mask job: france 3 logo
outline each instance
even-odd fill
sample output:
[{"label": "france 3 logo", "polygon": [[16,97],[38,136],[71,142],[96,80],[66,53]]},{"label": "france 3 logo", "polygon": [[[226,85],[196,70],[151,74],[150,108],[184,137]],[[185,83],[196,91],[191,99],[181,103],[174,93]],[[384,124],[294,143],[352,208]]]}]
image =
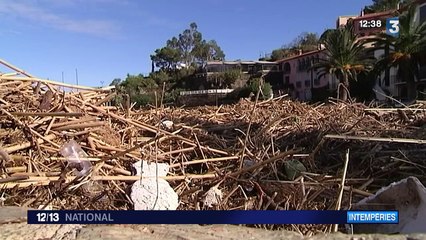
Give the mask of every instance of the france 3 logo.
[{"label": "france 3 logo", "polygon": [[394,37],[398,37],[399,35],[400,30],[399,19],[398,17],[393,17],[395,18],[390,18],[386,19],[386,34],[390,35]]}]

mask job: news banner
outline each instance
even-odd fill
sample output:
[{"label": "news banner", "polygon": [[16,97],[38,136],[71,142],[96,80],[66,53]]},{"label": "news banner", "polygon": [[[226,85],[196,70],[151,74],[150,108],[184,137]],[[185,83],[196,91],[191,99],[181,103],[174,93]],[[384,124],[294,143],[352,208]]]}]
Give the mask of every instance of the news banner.
[{"label": "news banner", "polygon": [[330,211],[326,210],[318,211],[314,210],[274,211],[266,210],[244,211],[235,210],[229,211],[125,211],[117,211],[101,210],[97,211],[81,210],[29,210],[27,217],[28,224],[399,224],[399,215],[398,211]]}]

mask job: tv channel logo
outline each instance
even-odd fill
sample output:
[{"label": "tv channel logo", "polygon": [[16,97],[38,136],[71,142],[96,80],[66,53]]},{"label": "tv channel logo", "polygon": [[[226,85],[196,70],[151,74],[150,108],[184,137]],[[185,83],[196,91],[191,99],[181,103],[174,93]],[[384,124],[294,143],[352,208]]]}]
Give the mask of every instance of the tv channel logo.
[{"label": "tv channel logo", "polygon": [[399,18],[397,17],[393,17],[395,18],[390,18],[386,19],[386,33],[394,37],[398,37],[399,36],[400,28]]}]

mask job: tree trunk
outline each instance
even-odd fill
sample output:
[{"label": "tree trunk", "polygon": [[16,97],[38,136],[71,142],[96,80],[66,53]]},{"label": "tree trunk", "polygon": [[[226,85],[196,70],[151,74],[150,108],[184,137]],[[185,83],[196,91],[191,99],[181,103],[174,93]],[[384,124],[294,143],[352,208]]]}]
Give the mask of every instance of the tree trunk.
[{"label": "tree trunk", "polygon": [[339,92],[340,100],[345,101],[349,100],[348,99],[349,83],[347,76],[343,76],[343,81],[340,82],[339,87]]}]

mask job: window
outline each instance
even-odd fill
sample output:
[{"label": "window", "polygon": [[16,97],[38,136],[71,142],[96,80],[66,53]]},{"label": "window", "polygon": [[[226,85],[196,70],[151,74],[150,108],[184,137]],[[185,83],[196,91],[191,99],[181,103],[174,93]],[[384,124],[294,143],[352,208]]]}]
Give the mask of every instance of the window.
[{"label": "window", "polygon": [[302,82],[298,81],[297,83],[296,81],[296,86],[297,88],[301,88],[302,86]]},{"label": "window", "polygon": [[305,80],[305,87],[310,87],[310,80]]},{"label": "window", "polygon": [[316,78],[315,80],[314,78],[314,85],[316,86],[320,85],[320,80]]},{"label": "window", "polygon": [[419,10],[420,24],[426,21],[426,5],[424,5],[420,7]]},{"label": "window", "polygon": [[285,73],[290,73],[291,71],[291,67],[289,63],[288,62],[284,64],[283,67]]},{"label": "window", "polygon": [[242,72],[248,72],[249,70],[249,66],[244,64],[244,65],[241,66],[242,70]]},{"label": "window", "polygon": [[286,76],[285,79],[284,83],[287,85],[289,84],[289,79],[290,81],[289,76]]}]

